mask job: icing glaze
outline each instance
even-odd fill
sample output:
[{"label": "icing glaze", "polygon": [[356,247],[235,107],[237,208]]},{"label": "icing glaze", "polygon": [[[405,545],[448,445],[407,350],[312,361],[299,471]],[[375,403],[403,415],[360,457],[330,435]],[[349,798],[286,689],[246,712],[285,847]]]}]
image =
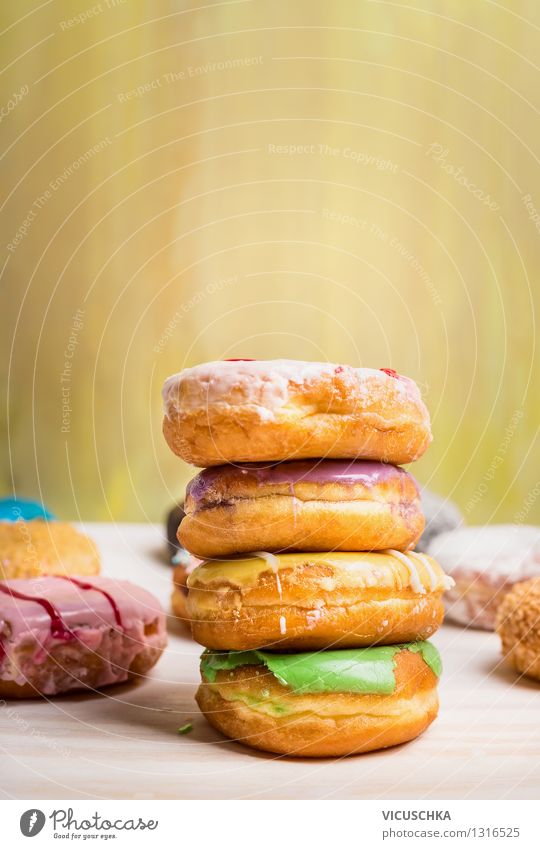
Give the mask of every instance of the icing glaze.
[{"label": "icing glaze", "polygon": [[[10,584],[0,583],[0,593],[18,601],[24,601],[29,602],[33,605],[39,605],[45,612],[50,621],[49,626],[50,634],[53,639],[64,640],[74,639],[74,634],[66,625],[60,613],[56,607],[52,602],[45,598],[35,594],[30,595],[13,586],[11,581]],[[11,633],[13,633],[13,622],[11,622]]]},{"label": "icing glaze", "polygon": [[[101,677],[95,686],[100,686],[126,679],[132,660],[147,646],[163,647],[166,641],[165,615],[157,599],[144,589],[129,582],[98,577],[83,581],[75,578],[60,576],[45,576],[29,579],[13,579],[0,583],[0,678],[21,684],[34,680],[36,669],[42,667],[51,652],[68,641],[94,652],[101,658],[109,661],[102,664]],[[74,665],[66,675],[66,690],[84,681],[85,670]],[[41,681],[41,691],[47,693],[56,692],[53,675],[50,680]]]},{"label": "icing glaze", "polygon": [[180,410],[200,409],[216,403],[230,405],[238,403],[255,405],[262,416],[274,417],[275,412],[289,404],[292,391],[297,392],[300,384],[310,385],[324,377],[334,378],[338,374],[348,375],[355,384],[358,396],[369,401],[371,385],[387,381],[392,384],[392,392],[416,403],[421,403],[419,390],[414,381],[404,376],[397,380],[379,369],[363,368],[327,363],[280,359],[281,360],[216,361],[197,365],[167,378],[162,389],[165,416]]},{"label": "icing glaze", "polygon": [[0,499],[0,521],[5,521],[14,522],[20,520],[28,521],[38,519],[51,520],[55,518],[53,514],[39,502],[23,499],[13,497]]},{"label": "icing glaze", "polygon": [[274,464],[254,463],[238,465],[230,464],[206,468],[190,481],[187,488],[187,495],[195,501],[202,501],[210,489],[230,480],[255,479],[259,484],[289,485],[294,496],[293,486],[299,483],[354,485],[370,488],[389,482],[404,483],[411,479],[419,494],[418,485],[413,477],[402,468],[381,462],[364,460],[300,460]]},{"label": "icing glaze", "polygon": [[525,525],[490,525],[486,526],[467,526],[443,533],[433,539],[429,546],[429,552],[437,555],[455,581],[455,587],[447,592],[447,618],[458,623],[489,630],[494,630],[497,609],[502,599],[515,583],[540,576],[540,527]]},{"label": "icing glaze", "polygon": [[522,580],[540,575],[540,528],[535,526],[519,525],[489,525],[487,526],[469,526],[446,532],[436,537],[429,546],[429,553],[438,559],[450,574],[467,572],[473,575],[480,573],[486,581],[499,582],[501,578],[507,578],[513,581]]},{"label": "icing glaze", "polygon": [[394,370],[389,368],[380,368],[379,370],[383,372],[388,375],[388,376],[396,379],[400,379],[401,376]]},{"label": "icing glaze", "polygon": [[289,687],[295,694],[341,692],[390,695],[395,691],[396,685],[395,675],[396,655],[405,650],[420,654],[435,676],[440,678],[442,666],[439,654],[434,645],[425,640],[413,643],[356,649],[343,649],[291,654],[274,654],[262,651],[220,652],[205,651],[201,658],[201,668],[206,681],[215,682],[218,671],[231,670],[248,665],[265,665],[283,686]]},{"label": "icing glaze", "polygon": [[[436,561],[428,559],[413,561],[409,556],[390,550],[380,552],[354,552],[300,553],[294,552],[275,555],[260,552],[247,558],[219,561],[207,561],[198,566],[191,574],[187,580],[188,587],[209,585],[215,583],[248,589],[256,586],[262,574],[271,570],[275,574],[289,568],[293,568],[306,564],[326,564],[334,568],[347,571],[347,581],[351,582],[356,581],[359,586],[395,586],[396,577],[403,588],[408,586],[415,592],[422,595],[426,593],[426,587],[437,589],[445,589],[453,585],[453,580],[444,574]],[[437,580],[433,587],[432,572]]]},{"label": "icing glaze", "polygon": [[388,553],[392,555],[402,562],[407,568],[409,572],[410,582],[409,580],[410,585],[414,592],[421,594],[426,594],[426,589],[419,575],[417,565],[411,557],[402,552],[388,548]]},{"label": "icing glaze", "polygon": [[119,608],[113,596],[105,589],[94,584],[69,576],[58,576],[61,578],[69,581],[78,587],[83,590],[99,592],[107,599],[112,608],[117,625],[124,631],[124,628]]}]

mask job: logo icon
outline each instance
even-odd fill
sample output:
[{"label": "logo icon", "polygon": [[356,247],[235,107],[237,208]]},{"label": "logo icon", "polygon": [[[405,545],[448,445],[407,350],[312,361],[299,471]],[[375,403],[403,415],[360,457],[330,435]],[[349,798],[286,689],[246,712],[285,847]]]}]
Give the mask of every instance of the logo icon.
[{"label": "logo icon", "polygon": [[44,827],[46,819],[45,815],[40,809],[29,809],[23,813],[20,819],[20,829],[23,835],[27,837],[32,837],[38,834]]}]

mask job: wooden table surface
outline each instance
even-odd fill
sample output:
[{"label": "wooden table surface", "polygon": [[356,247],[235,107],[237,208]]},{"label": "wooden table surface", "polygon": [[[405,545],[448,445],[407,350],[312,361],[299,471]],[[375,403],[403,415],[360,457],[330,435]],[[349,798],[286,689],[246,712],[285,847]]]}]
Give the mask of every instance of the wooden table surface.
[{"label": "wooden table surface", "polygon": [[[531,799],[540,796],[540,685],[517,677],[501,663],[496,635],[445,625],[433,639],[441,651],[445,669],[440,687],[441,707],[439,718],[419,740],[387,751],[337,760],[288,759],[264,755],[227,741],[211,729],[199,713],[193,697],[197,685],[199,648],[172,618],[169,648],[149,678],[141,684],[110,688],[101,695],[72,695],[50,700],[0,703],[0,743],[3,765],[0,775],[1,798],[82,799],[86,798],[277,799],[422,798]],[[104,574],[133,580],[149,588],[168,606],[172,571],[165,561],[163,532],[159,526],[89,524],[84,528],[100,545]],[[189,720],[193,723],[192,733],[180,737],[175,730]]]}]

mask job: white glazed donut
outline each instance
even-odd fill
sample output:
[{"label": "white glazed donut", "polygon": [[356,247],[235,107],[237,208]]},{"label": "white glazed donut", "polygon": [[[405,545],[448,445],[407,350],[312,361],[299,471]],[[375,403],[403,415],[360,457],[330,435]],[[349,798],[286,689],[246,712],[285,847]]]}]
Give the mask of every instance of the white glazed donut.
[{"label": "white glazed donut", "polygon": [[439,561],[446,572],[454,578],[455,586],[446,592],[448,619],[472,627],[494,630],[497,609],[505,594],[517,583],[526,579],[540,576],[540,528],[529,526],[507,525],[465,527],[439,535],[429,544],[428,553]]},{"label": "white glazed donut", "polygon": [[164,410],[164,435],[172,451],[186,461],[200,467],[233,462],[277,461],[315,457],[341,459],[373,459],[396,464],[409,463],[422,455],[431,441],[430,418],[415,382],[389,369],[356,368],[346,365],[288,360],[237,360],[205,363],[185,370],[167,380],[163,388]]}]

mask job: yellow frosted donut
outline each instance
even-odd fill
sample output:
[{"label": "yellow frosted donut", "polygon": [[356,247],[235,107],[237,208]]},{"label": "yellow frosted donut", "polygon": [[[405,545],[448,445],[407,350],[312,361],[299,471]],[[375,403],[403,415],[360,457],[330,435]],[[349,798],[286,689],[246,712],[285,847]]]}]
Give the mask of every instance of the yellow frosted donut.
[{"label": "yellow frosted donut", "polygon": [[188,612],[195,640],[208,648],[243,650],[267,647],[277,651],[323,649],[331,646],[352,647],[397,643],[426,638],[434,633],[442,622],[443,614],[442,593],[452,582],[433,559],[421,554],[389,550],[384,552],[291,553],[276,555],[262,552],[247,559],[202,563],[188,577]]}]

